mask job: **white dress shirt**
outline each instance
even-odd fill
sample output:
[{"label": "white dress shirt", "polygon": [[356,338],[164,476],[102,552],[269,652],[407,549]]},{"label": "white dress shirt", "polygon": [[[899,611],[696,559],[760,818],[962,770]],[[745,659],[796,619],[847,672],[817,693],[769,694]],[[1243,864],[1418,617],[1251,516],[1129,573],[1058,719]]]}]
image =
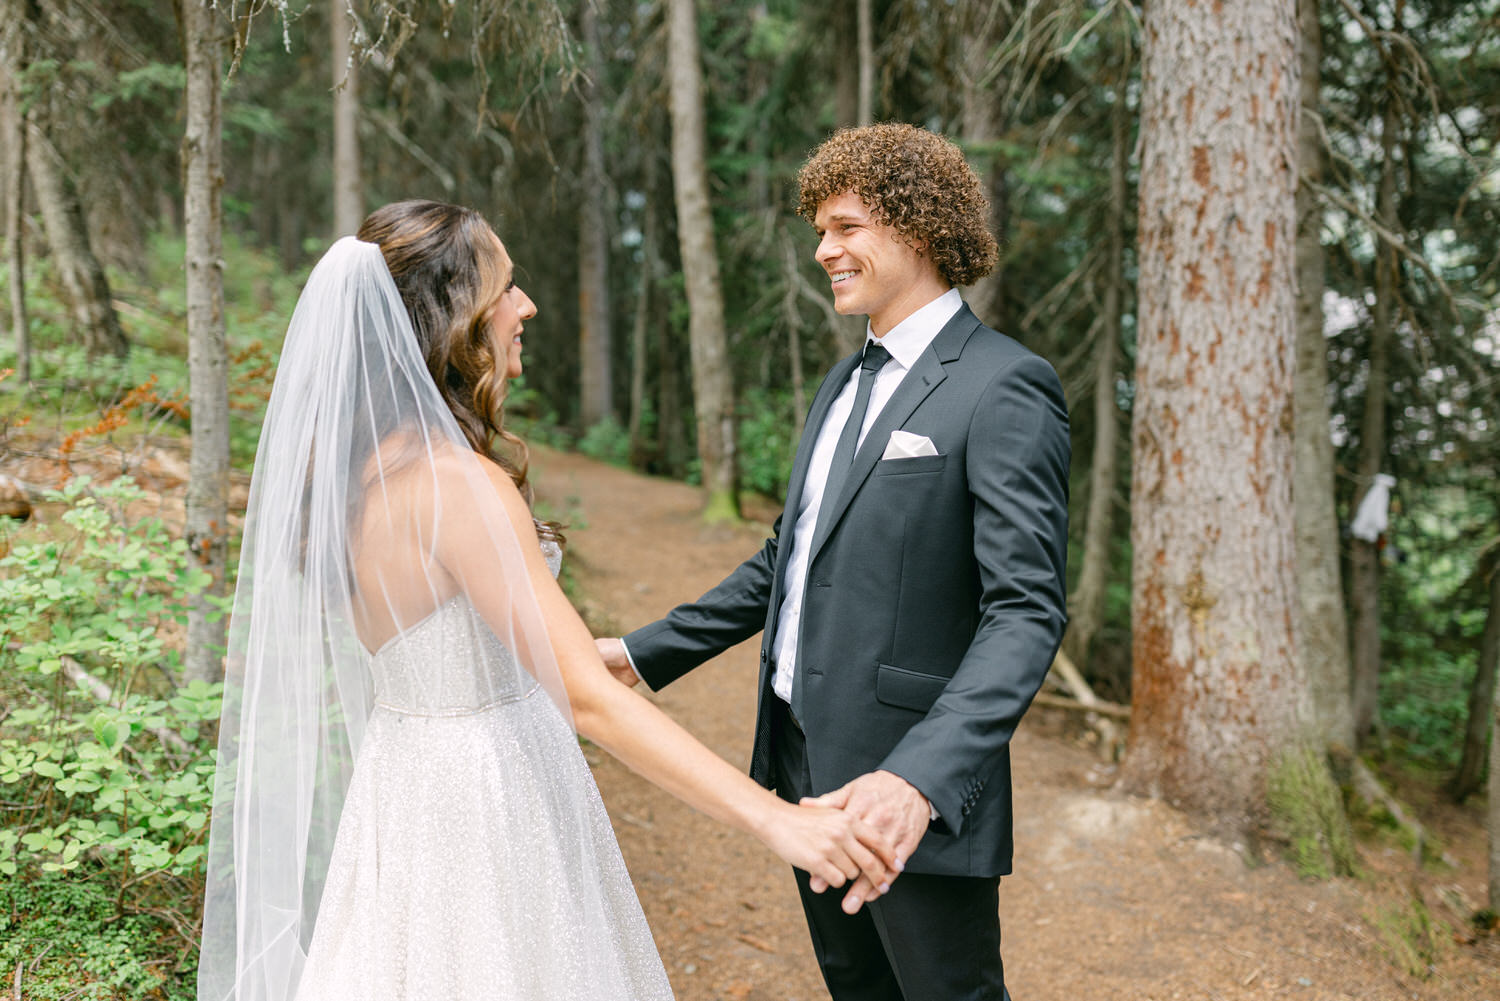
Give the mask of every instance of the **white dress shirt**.
[{"label": "white dress shirt", "polygon": [[[825,417],[813,449],[797,512],[793,512],[792,530],[778,541],[780,545],[791,545],[786,574],[786,588],[779,615],[773,652],[776,669],[771,682],[776,695],[791,704],[803,596],[805,591],[811,545],[836,444],[851,412],[861,369],[856,365]],[[877,338],[867,325],[867,342],[875,339],[892,355],[875,379],[856,449],[906,375],[939,332],[964,304],[958,289],[950,289]],[[627,644],[624,651],[632,669],[640,676]]]},{"label": "white dress shirt", "polygon": [[[810,550],[834,452],[841,432],[851,413],[861,369],[857,364],[827,413],[814,444],[797,512],[787,512],[784,517],[792,520],[793,530],[779,539],[779,545],[790,545],[791,549],[786,568],[785,587],[774,644],[775,671],[772,681],[773,690],[782,700],[791,703],[802,607],[809,565]],[[958,289],[951,289],[907,317],[881,337],[875,338],[867,323],[867,344],[872,338],[892,355],[876,377],[857,444],[863,444],[864,437],[904,378],[936,336],[963,305]]]}]

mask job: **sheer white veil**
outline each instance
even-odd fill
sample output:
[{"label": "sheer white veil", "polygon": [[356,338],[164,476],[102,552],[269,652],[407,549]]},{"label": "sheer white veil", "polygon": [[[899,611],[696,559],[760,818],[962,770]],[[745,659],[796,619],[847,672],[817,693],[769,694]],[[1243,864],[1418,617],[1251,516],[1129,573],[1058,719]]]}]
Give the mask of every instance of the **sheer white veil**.
[{"label": "sheer white veil", "polygon": [[[532,526],[517,523],[508,475],[473,451],[430,374],[408,314],[378,245],[345,237],[330,249],[309,277],[288,329],[255,461],[229,633],[198,986],[199,1001],[286,1001],[296,994],[344,801],[376,695],[372,681],[372,660],[443,607],[456,602],[515,655],[483,663],[434,663],[406,697],[434,704],[482,705],[489,696],[541,684],[569,725],[567,701],[533,588],[541,558]],[[581,790],[546,789],[546,810],[582,817]]]}]

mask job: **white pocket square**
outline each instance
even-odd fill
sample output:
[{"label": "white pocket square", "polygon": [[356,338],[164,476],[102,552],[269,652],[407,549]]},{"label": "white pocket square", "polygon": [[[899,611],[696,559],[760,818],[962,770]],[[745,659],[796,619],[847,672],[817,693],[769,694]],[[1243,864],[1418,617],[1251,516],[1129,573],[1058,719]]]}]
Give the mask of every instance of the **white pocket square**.
[{"label": "white pocket square", "polygon": [[882,456],[882,460],[909,458],[932,456],[939,454],[931,440],[925,436],[899,430],[893,430]]}]

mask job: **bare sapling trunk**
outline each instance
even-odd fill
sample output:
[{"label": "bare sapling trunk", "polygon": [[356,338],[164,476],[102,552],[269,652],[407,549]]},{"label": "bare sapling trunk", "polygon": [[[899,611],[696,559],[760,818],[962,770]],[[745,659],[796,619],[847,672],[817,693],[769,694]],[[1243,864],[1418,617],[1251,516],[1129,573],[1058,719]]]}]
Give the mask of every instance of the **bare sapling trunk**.
[{"label": "bare sapling trunk", "polygon": [[1069,602],[1069,626],[1063,646],[1073,663],[1086,666],[1093,637],[1103,622],[1113,523],[1120,417],[1116,391],[1125,290],[1124,237],[1129,149],[1125,80],[1119,82],[1112,118],[1112,154],[1104,304],[1093,356],[1095,367],[1093,410],[1095,433],[1090,466],[1089,496],[1084,533],[1083,560],[1076,586]]},{"label": "bare sapling trunk", "polygon": [[[1461,760],[1448,790],[1459,803],[1480,789],[1487,749],[1496,742],[1492,716],[1496,704],[1497,668],[1500,664],[1500,545],[1497,544],[1488,577],[1488,611],[1474,679],[1471,686]],[[1492,827],[1491,838],[1496,835]]]},{"label": "bare sapling trunk", "polygon": [[354,51],[353,37],[355,25],[349,6],[352,0],[329,0],[333,88],[333,159],[334,227],[336,237],[355,235],[364,217],[361,160],[358,130],[359,108],[359,61]]},{"label": "bare sapling trunk", "polygon": [[1310,688],[1316,724],[1326,746],[1349,753],[1355,746],[1350,684],[1348,628],[1340,570],[1339,535],[1334,496],[1334,460],[1327,395],[1328,382],[1323,307],[1325,265],[1321,240],[1323,206],[1315,188],[1322,180],[1323,147],[1319,125],[1321,41],[1316,0],[1298,0],[1301,41],[1301,112],[1298,131],[1300,179],[1297,191],[1297,264],[1298,286],[1295,403],[1295,477],[1294,490],[1301,635],[1300,660]]},{"label": "bare sapling trunk", "polygon": [[11,331],[17,357],[16,370],[23,387],[31,381],[31,354],[25,288],[24,221],[26,124],[21,99],[20,76],[26,65],[23,21],[7,4],[0,5],[6,23],[0,25],[0,84],[3,88],[3,102],[0,106],[0,126],[3,130],[5,185],[5,232]]},{"label": "bare sapling trunk", "polygon": [[[1390,355],[1399,278],[1397,251],[1382,239],[1377,251],[1364,410],[1360,426],[1359,493],[1354,499],[1354,510],[1381,472],[1387,450],[1386,411]],[[1379,726],[1378,698],[1381,667],[1379,597],[1379,542],[1353,538],[1350,543],[1351,600],[1352,710],[1356,741],[1365,742]],[[1392,101],[1388,99],[1382,118],[1382,164],[1376,209],[1378,221],[1390,232],[1399,232],[1396,208],[1396,168],[1394,160],[1396,116]]]},{"label": "bare sapling trunk", "polygon": [[26,145],[27,166],[55,267],[66,294],[76,332],[90,355],[123,357],[130,347],[114,311],[109,283],[101,262],[94,253],[82,205],[66,164],[48,135],[45,106],[41,103],[28,118]]},{"label": "bare sapling trunk", "polygon": [[681,257],[690,312],[690,340],[698,451],[706,500],[704,516],[707,521],[736,520],[739,516],[736,476],[736,434],[719,265],[710,206],[705,147],[705,124],[695,0],[670,0],[669,68],[672,124],[672,159]]},{"label": "bare sapling trunk", "polygon": [[858,101],[857,106],[857,124],[862,127],[874,123],[875,60],[874,23],[872,0],[857,0]]},{"label": "bare sapling trunk", "polygon": [[1156,4],[1145,7],[1141,125],[1139,337],[1133,429],[1133,702],[1122,784],[1131,791],[1157,796],[1213,819],[1225,832],[1251,836],[1270,818],[1272,787],[1290,776],[1299,796],[1314,798],[1316,815],[1344,815],[1324,757],[1308,734],[1310,707],[1297,659],[1296,571],[1292,509],[1293,351],[1295,340],[1295,203],[1299,77],[1295,0],[1253,4]]},{"label": "bare sapling trunk", "polygon": [[[1500,686],[1494,686],[1490,717],[1489,775],[1487,791],[1488,865],[1488,904],[1491,911],[1500,913]],[[1500,656],[1500,565],[1492,571],[1490,582],[1490,605],[1481,660],[1488,659],[1491,674],[1495,673],[1497,656]]]},{"label": "bare sapling trunk", "polygon": [[186,680],[216,680],[222,677],[226,622],[213,600],[224,596],[229,528],[227,520],[229,445],[227,367],[222,264],[222,135],[221,68],[225,34],[217,12],[204,0],[183,0],[181,10],[186,70],[186,120],[182,152],[185,193],[184,222],[192,450],[186,504],[186,539],[199,565],[213,580],[190,608],[184,672]]},{"label": "bare sapling trunk", "polygon": [[609,296],[609,233],[605,208],[609,183],[604,161],[604,116],[602,87],[604,66],[595,4],[586,0],[580,7],[581,35],[589,77],[578,87],[584,113],[578,244],[579,283],[578,288],[580,375],[580,424],[587,429],[613,414],[612,341]]}]

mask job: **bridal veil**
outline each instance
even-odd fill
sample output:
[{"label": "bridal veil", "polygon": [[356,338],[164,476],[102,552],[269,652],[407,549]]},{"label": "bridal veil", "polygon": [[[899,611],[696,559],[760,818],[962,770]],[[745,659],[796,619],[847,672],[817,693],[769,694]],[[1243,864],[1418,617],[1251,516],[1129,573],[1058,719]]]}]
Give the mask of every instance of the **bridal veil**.
[{"label": "bridal veil", "polygon": [[[292,1001],[303,968],[345,796],[374,700],[370,673],[372,652],[393,643],[449,603],[459,602],[515,656],[477,673],[471,663],[431,663],[416,682],[428,690],[410,696],[440,706],[460,691],[462,704],[482,705],[488,696],[540,685],[566,720],[567,699],[536,598],[537,541],[530,527],[513,523],[494,479],[506,475],[473,451],[430,374],[402,300],[377,245],[345,237],[314,268],[290,322],[254,465],[230,626],[198,988],[199,1001]],[[561,781],[544,791],[548,816],[585,816],[584,791]]]}]

